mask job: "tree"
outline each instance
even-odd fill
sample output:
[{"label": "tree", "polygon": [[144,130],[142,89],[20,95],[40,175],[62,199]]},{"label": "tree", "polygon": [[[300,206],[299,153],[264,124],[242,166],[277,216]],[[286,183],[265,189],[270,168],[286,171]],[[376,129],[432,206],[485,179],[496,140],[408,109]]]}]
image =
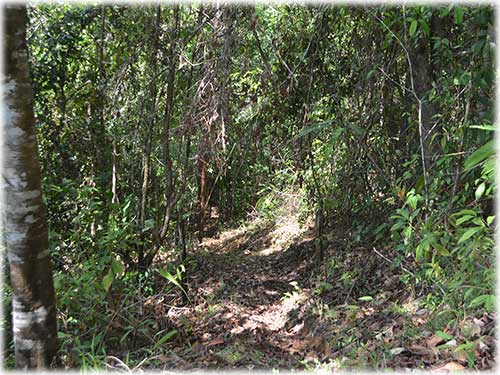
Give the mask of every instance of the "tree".
[{"label": "tree", "polygon": [[49,252],[48,229],[41,187],[41,174],[37,156],[31,82],[26,41],[26,7],[21,5],[11,5],[6,7],[6,27],[4,37],[4,51],[6,58],[6,70],[3,80],[4,94],[4,138],[2,147],[5,159],[2,173],[5,196],[5,213],[3,217],[4,239],[7,250],[13,296],[13,327],[16,363],[17,368],[44,368],[49,366],[57,349],[55,298]]}]

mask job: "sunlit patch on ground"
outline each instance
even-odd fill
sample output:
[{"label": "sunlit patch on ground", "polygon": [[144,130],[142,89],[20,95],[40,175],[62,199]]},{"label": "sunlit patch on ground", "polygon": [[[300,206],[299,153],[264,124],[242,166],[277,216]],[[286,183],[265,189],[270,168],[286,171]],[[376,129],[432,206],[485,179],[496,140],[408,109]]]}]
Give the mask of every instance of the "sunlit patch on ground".
[{"label": "sunlit patch on ground", "polygon": [[[222,232],[215,238],[205,238],[199,252],[192,255],[194,267],[185,281],[193,304],[178,308],[166,306],[162,311],[166,311],[169,327],[178,330],[177,340],[167,344],[170,354],[165,357],[166,366],[184,369],[220,367],[256,369],[263,368],[298,368],[330,371],[354,366],[379,369],[408,367],[421,368],[450,366],[454,369],[466,365],[467,358],[453,351],[463,342],[462,329],[445,331],[452,339],[442,340],[429,331],[429,311],[421,307],[413,292],[401,282],[402,270],[378,259],[367,247],[346,251],[338,238],[329,238],[325,258],[336,261],[324,263],[324,271],[319,272],[314,254],[314,232],[309,224],[300,226],[296,218],[296,210],[289,205],[282,210],[279,220],[272,222],[257,219],[244,226]],[[491,316],[479,321],[471,321],[464,325],[465,329],[481,335],[475,337],[478,355],[484,356],[485,368],[492,364]],[[158,298],[157,304],[166,303]]]}]

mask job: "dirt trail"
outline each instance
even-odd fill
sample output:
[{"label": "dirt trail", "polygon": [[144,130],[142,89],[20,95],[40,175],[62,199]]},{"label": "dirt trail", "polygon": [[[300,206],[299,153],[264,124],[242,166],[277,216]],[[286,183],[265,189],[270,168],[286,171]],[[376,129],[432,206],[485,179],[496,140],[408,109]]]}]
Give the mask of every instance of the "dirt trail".
[{"label": "dirt trail", "polygon": [[[436,352],[437,339],[425,327],[429,313],[418,307],[412,292],[401,282],[402,270],[382,260],[369,248],[346,249],[347,245],[339,245],[338,238],[329,240],[326,251],[326,261],[322,272],[314,256],[314,236],[310,227],[298,225],[295,209],[287,209],[276,223],[257,221],[248,226],[222,232],[215,238],[205,239],[199,251],[192,256],[188,268],[189,277],[185,280],[192,304],[185,307],[169,306],[164,316],[168,326],[177,330],[176,339],[169,344],[170,350],[161,360],[165,367],[181,369],[210,368],[300,368],[313,369],[319,366],[331,369],[351,367],[385,368],[390,367],[428,368],[450,363],[451,352]],[[490,361],[490,349],[484,356]],[[489,324],[491,317],[482,319]]]},{"label": "dirt trail", "polygon": [[244,366],[248,368],[300,367],[301,356],[294,355],[299,347],[314,344],[308,326],[304,322],[304,304],[309,301],[311,270],[314,266],[313,251],[313,230],[299,225],[293,211],[289,211],[276,223],[257,221],[246,227],[223,232],[216,238],[207,238],[202,245],[202,251],[195,255],[190,273],[192,277],[187,280],[194,307],[187,310],[170,311],[170,319],[188,328],[188,334],[197,338],[190,342],[192,350],[178,352],[178,366],[184,367],[196,357],[200,362],[200,367],[233,367]]}]

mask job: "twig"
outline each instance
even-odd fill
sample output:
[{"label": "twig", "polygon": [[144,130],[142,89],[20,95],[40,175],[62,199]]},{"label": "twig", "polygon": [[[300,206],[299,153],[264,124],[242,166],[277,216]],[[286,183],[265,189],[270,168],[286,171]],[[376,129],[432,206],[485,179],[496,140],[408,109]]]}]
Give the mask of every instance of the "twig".
[{"label": "twig", "polygon": [[114,356],[109,356],[106,358],[115,360],[117,363],[116,367],[109,364],[107,362],[106,365],[107,366],[112,369],[122,368],[126,370],[127,372],[131,372],[130,368],[122,361],[118,358]]},{"label": "twig", "polygon": [[159,358],[162,355],[154,355],[156,356],[148,357],[144,358],[140,363],[131,370],[131,372],[133,372],[138,369],[139,369],[141,365],[142,365],[146,362],[151,360]]},{"label": "twig", "polygon": [[[374,247],[373,248],[374,252],[378,255],[380,256],[385,260],[391,264],[394,262],[392,261],[388,258],[382,254]],[[415,276],[415,274],[407,269],[403,266],[401,265],[402,270],[414,276]]]},{"label": "twig", "polygon": [[426,207],[429,204],[428,199],[428,189],[427,168],[425,160],[425,151],[423,143],[423,134],[422,111],[422,100],[417,94],[415,90],[413,74],[413,69],[411,60],[409,52],[402,42],[397,36],[377,15],[373,14],[373,17],[377,19],[388,31],[397,41],[398,43],[404,51],[406,56],[409,68],[410,74],[411,93],[412,93],[416,100],[418,105],[418,115],[419,133],[421,153],[422,165],[424,181],[425,199]]}]

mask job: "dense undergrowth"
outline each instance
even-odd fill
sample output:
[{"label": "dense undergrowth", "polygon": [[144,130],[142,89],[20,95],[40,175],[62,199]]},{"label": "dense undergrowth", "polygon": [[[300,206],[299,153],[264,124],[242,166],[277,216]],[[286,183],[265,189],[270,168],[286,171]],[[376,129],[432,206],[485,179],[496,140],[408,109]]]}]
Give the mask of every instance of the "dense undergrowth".
[{"label": "dense undergrowth", "polygon": [[[443,366],[488,369],[493,365],[493,320],[495,316],[495,216],[494,67],[493,8],[455,5],[375,8],[294,5],[219,7],[197,5],[141,7],[140,6],[37,5],[30,8],[29,41],[39,148],[57,302],[59,349],[54,365],[66,368],[98,369],[243,367],[252,368],[433,368]],[[10,323],[11,295],[7,279],[4,286],[5,316],[3,321],[6,367],[13,367],[13,346]],[[237,331],[246,323],[229,317],[228,305],[246,317],[250,330]]]}]

